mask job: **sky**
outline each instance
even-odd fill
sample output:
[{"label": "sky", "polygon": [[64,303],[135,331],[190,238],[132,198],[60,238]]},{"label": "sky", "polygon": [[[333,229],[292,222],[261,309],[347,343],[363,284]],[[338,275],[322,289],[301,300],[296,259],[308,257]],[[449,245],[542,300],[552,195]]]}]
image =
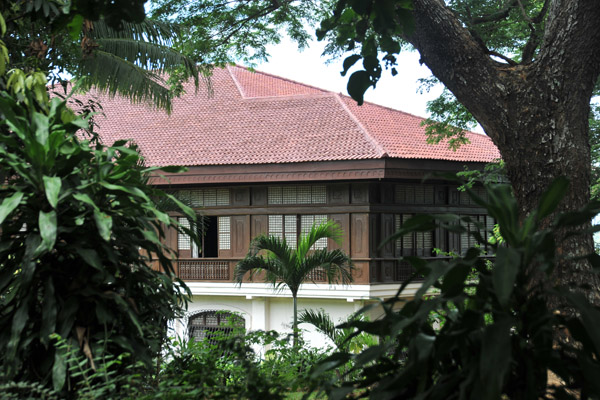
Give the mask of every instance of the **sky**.
[{"label": "sky", "polygon": [[[268,62],[256,65],[257,70],[269,73],[299,82],[347,95],[346,84],[351,71],[345,77],[341,77],[343,58],[337,59],[327,65],[327,57],[320,57],[323,50],[323,43],[312,41],[310,47],[300,52],[295,43],[288,39],[284,39],[280,44],[268,46],[268,51],[271,56]],[[365,101],[371,102],[413,114],[423,117],[427,117],[426,102],[439,96],[442,90],[441,86],[433,88],[429,93],[417,94],[417,79],[431,76],[429,69],[419,63],[419,56],[417,52],[406,52],[400,53],[398,60],[398,74],[394,78],[390,72],[384,69],[382,76],[375,89],[371,88],[365,93]],[[360,67],[360,60],[355,66]]]}]

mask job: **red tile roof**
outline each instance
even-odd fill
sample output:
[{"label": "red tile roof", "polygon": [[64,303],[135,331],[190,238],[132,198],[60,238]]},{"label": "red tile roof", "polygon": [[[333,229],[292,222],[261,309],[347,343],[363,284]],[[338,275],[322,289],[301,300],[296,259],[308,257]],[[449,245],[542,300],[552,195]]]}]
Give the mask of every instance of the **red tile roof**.
[{"label": "red tile roof", "polygon": [[454,152],[444,144],[426,145],[422,118],[381,106],[367,103],[359,107],[348,97],[264,73],[253,73],[241,67],[230,67],[215,70],[212,78],[212,94],[204,87],[197,94],[190,83],[187,93],[173,102],[173,111],[170,115],[118,97],[112,99],[97,94],[107,117],[97,116],[98,130],[104,142],[110,144],[117,139],[132,139],[139,145],[148,165],[183,165],[188,166],[283,163],[383,158],[381,157],[486,162],[499,158],[499,152],[487,136],[469,132],[467,136],[471,142]]}]

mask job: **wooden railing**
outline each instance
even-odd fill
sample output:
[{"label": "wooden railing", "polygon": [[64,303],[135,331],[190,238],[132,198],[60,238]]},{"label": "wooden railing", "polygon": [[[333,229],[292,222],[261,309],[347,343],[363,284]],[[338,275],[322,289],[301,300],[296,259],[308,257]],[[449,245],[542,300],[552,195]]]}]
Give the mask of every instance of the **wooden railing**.
[{"label": "wooden railing", "polygon": [[[413,267],[408,262],[395,259],[373,258],[355,259],[358,268],[355,275],[354,282],[360,284],[387,283],[397,283],[405,281],[413,275],[414,271]],[[233,274],[235,266],[241,259],[230,259],[211,258],[209,259],[179,259],[176,263],[176,270],[179,277],[185,281],[198,281],[229,282],[233,282]],[[320,269],[315,269],[309,275],[309,280],[318,283],[326,282],[326,274]],[[442,259],[445,257],[422,257],[426,259]],[[422,280],[422,278],[417,276],[416,281]]]},{"label": "wooden railing", "polygon": [[181,259],[177,261],[178,267],[178,276],[185,281],[230,281],[233,279],[232,268],[232,264],[234,265],[238,261],[217,259]]}]

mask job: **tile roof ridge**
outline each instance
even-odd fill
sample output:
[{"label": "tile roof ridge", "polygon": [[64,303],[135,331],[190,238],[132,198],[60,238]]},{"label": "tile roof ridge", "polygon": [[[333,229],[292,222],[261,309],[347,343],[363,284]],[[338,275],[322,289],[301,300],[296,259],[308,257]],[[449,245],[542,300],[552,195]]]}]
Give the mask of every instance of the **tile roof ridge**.
[{"label": "tile roof ridge", "polygon": [[322,93],[306,93],[296,94],[276,95],[262,96],[244,97],[244,100],[253,101],[257,101],[282,100],[294,99],[311,98],[322,98],[331,97],[335,94],[331,92],[326,92]]},{"label": "tile roof ridge", "polygon": [[318,90],[325,93],[333,93],[332,91],[316,86],[308,84],[291,79],[270,73],[256,69],[252,68],[252,72],[250,69],[251,68],[238,64],[233,65],[238,68],[246,70],[246,71],[255,73],[263,75],[280,80],[289,82],[298,85],[313,89]]},{"label": "tile roof ridge", "polygon": [[[245,99],[247,96],[245,92],[243,87],[231,69],[230,65],[226,65],[226,68],[229,74],[237,88],[240,93],[241,97]],[[237,63],[235,66],[238,67]]]},{"label": "tile roof ridge", "polygon": [[332,92],[333,96],[358,127],[360,131],[364,134],[366,140],[374,147],[377,152],[379,157],[384,158],[389,156],[383,147],[370,133],[366,128],[360,121],[357,116],[353,113],[341,98],[339,93],[333,93]]}]

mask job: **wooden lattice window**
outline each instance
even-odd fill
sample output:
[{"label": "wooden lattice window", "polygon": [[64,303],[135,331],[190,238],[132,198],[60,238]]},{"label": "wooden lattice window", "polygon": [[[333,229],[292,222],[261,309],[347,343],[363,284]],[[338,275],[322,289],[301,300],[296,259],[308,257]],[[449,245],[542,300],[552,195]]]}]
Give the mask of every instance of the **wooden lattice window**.
[{"label": "wooden lattice window", "polygon": [[395,186],[395,202],[401,204],[434,204],[434,186],[421,184],[417,185],[399,184]]},{"label": "wooden lattice window", "polygon": [[292,185],[286,186],[268,186],[268,204],[273,205],[305,204],[326,204],[326,185],[300,185],[296,186]]},{"label": "wooden lattice window", "polygon": [[183,202],[188,205],[195,208],[200,207],[209,207],[230,205],[230,189],[218,188],[207,188],[203,189],[183,189],[175,192],[175,196]]},{"label": "wooden lattice window", "polygon": [[[434,245],[434,235],[433,231],[428,231],[424,232],[413,232],[397,239],[395,244],[396,256],[408,256],[412,255],[423,256],[428,256],[432,253]],[[395,231],[401,229],[404,225],[412,216],[411,214],[397,214],[395,217]]]},{"label": "wooden lattice window", "polygon": [[188,321],[188,339],[197,341],[210,340],[219,332],[222,334],[229,335],[237,328],[242,328],[245,326],[245,322],[244,318],[238,315],[224,311],[207,311],[196,314],[190,317]]},{"label": "wooden lattice window", "polygon": [[493,218],[487,215],[472,215],[468,217],[473,221],[469,222],[461,221],[461,225],[466,228],[466,231],[460,234],[460,250],[461,254],[465,254],[470,247],[475,247],[479,245],[473,234],[474,232],[478,232],[482,238],[487,240],[491,237],[495,222]]}]

